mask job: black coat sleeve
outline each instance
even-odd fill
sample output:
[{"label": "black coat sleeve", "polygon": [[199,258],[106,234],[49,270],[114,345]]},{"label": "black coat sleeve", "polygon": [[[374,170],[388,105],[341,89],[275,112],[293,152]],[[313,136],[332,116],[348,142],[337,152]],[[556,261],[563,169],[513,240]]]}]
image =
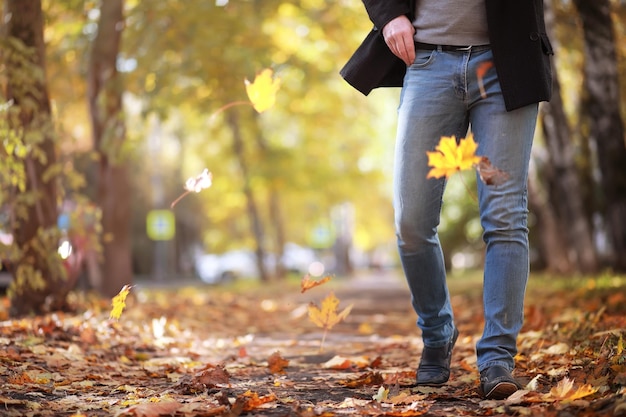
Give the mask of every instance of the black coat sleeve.
[{"label": "black coat sleeve", "polygon": [[410,8],[409,0],[363,0],[367,12],[370,19],[376,28],[381,29],[388,23],[395,18],[402,15],[406,15],[409,16],[413,14]]}]

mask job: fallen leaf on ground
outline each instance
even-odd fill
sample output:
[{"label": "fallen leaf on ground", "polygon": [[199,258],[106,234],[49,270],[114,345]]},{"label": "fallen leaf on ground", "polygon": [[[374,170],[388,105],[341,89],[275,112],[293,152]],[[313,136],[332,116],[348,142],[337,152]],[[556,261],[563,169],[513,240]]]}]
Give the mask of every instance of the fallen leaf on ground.
[{"label": "fallen leaf on ground", "polygon": [[119,412],[116,417],[128,416],[145,417],[149,417],[170,416],[175,414],[183,405],[176,401],[166,401],[168,402],[145,403],[134,405]]},{"label": "fallen leaf on ground", "polygon": [[364,356],[354,357],[343,357],[339,355],[336,355],[322,365],[323,368],[340,370],[354,368],[365,368],[370,366],[370,362],[368,358]]},{"label": "fallen leaf on ground", "polygon": [[274,374],[281,373],[285,373],[284,368],[289,365],[289,361],[282,358],[282,357],[278,351],[272,354],[268,359],[268,366],[270,373]]}]

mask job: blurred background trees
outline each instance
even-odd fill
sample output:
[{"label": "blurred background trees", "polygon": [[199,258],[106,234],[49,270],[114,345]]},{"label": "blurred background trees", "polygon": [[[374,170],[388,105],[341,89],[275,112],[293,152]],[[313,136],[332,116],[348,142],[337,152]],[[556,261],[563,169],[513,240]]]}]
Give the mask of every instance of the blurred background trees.
[{"label": "blurred background trees", "polygon": [[[345,83],[337,73],[371,26],[360,1],[196,0],[111,0],[15,1],[5,1],[0,76],[3,138],[0,195],[2,230],[15,234],[15,243],[0,245],[2,258],[42,271],[44,282],[55,282],[57,277],[42,266],[43,255],[26,257],[22,250],[35,234],[55,229],[56,218],[70,207],[75,232],[91,238],[83,261],[90,286],[109,296],[134,279],[168,281],[195,275],[194,263],[202,253],[220,254],[233,249],[245,249],[256,255],[257,275],[264,280],[285,277],[285,268],[277,261],[288,243],[314,248],[333,273],[347,274],[358,267],[393,264],[396,254],[390,191],[398,89],[379,90],[364,98]],[[550,35],[555,47],[555,100],[543,106],[534,150],[529,190],[533,268],[571,274],[626,269],[626,148],[624,138],[625,20],[626,2],[605,0],[596,2],[546,0]],[[481,265],[482,245],[475,204],[460,179],[451,179],[440,231],[450,269]],[[154,210],[165,210],[181,194],[185,180],[206,168],[213,173],[213,187],[185,198],[172,210],[175,234],[165,241],[151,234],[147,219]],[[264,68],[272,68],[281,85],[275,106],[260,115],[249,106],[236,106],[215,114],[224,105],[246,99],[244,84]],[[44,118],[48,101],[50,123],[32,127],[48,138],[28,148],[26,118],[12,119],[24,107],[14,94],[16,83],[40,83],[36,97],[40,104],[35,114]],[[33,178],[49,180],[36,197],[23,178],[28,159],[40,154],[39,147],[49,154]],[[42,69],[22,72],[8,45],[33,55],[38,50],[46,59],[31,60]],[[21,11],[29,30],[42,32],[42,45],[13,28]],[[17,141],[34,153],[24,157],[13,144]],[[19,206],[25,210],[21,224],[14,223]],[[43,218],[35,213],[42,204],[48,208]],[[40,298],[23,311],[40,309]],[[39,6],[43,19],[39,21],[33,10]],[[470,172],[463,181],[474,181]],[[43,253],[55,253],[51,245]]]}]

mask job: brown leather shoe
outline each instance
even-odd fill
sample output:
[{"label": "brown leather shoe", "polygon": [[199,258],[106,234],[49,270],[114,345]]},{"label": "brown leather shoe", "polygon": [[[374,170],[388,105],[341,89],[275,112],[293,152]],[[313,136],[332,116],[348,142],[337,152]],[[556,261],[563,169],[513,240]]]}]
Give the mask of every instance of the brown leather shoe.
[{"label": "brown leather shoe", "polygon": [[480,375],[480,387],[483,396],[487,399],[501,400],[506,398],[523,387],[515,380],[507,369],[501,366],[492,366],[482,371]]},{"label": "brown leather shoe", "polygon": [[450,376],[451,355],[454,346],[458,337],[458,330],[454,328],[452,337],[448,343],[441,347],[436,348],[424,347],[419,365],[417,371],[417,385],[428,386],[439,386],[445,384],[448,380]]}]

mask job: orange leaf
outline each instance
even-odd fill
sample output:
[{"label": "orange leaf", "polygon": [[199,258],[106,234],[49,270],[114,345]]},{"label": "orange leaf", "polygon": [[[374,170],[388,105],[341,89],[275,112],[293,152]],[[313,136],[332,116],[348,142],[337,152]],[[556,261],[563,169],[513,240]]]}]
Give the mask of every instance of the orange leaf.
[{"label": "orange leaf", "polygon": [[166,401],[168,402],[149,403],[145,403],[132,406],[123,411],[123,415],[131,415],[139,417],[156,417],[170,415],[174,415],[178,409],[182,407],[181,403],[174,401]]},{"label": "orange leaf", "polygon": [[243,394],[238,398],[242,398],[246,401],[243,407],[243,411],[251,411],[265,404],[272,402],[277,401],[277,398],[275,394],[271,393],[265,396],[261,396],[256,392],[247,391],[247,392]]},{"label": "orange leaf", "polygon": [[285,373],[284,368],[289,365],[289,361],[282,358],[279,352],[277,351],[270,356],[268,360],[268,366],[270,373],[274,374],[279,373]]},{"label": "orange leaf", "polygon": [[307,274],[302,278],[301,283],[301,293],[303,293],[307,291],[308,290],[321,285],[327,282],[331,279],[331,276],[326,276],[317,281],[311,280],[309,275]]},{"label": "orange leaf", "polygon": [[483,80],[488,70],[494,67],[494,65],[493,61],[486,61],[482,63],[481,63],[477,69],[476,74],[478,81],[480,91],[482,99],[488,97],[484,88],[484,82]]}]

